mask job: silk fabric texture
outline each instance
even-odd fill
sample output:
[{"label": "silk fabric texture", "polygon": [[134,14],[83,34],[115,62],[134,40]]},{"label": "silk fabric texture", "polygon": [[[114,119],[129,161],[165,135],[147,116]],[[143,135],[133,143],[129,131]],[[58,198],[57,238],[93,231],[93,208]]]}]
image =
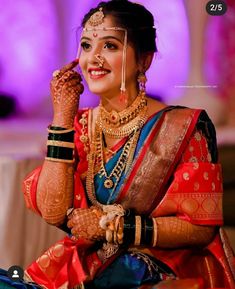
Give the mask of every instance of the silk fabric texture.
[{"label": "silk fabric texture", "polygon": [[[208,246],[201,248],[189,247],[166,249],[146,247],[138,249],[159,260],[171,268],[178,278],[203,278],[205,288],[212,287],[221,287],[234,288],[234,257],[223,230],[218,228],[223,224],[222,215],[222,187],[221,168],[217,161],[217,155],[215,133],[213,125],[204,111],[178,107],[167,107],[149,118],[143,128],[138,142],[132,167],[126,175],[123,174],[115,191],[111,192],[104,190],[102,179],[95,176],[95,181],[97,199],[107,204],[115,202],[123,205],[125,209],[130,208],[135,210],[136,214],[144,214],[155,218],[170,216],[176,217],[198,225],[209,225],[218,227],[216,236]],[[69,287],[70,288],[92,279],[109,263],[103,265],[95,250],[91,250],[93,244],[85,240],[72,241],[68,236],[54,245],[40,257],[25,271],[30,279],[50,289]],[[91,110],[80,110],[77,115],[75,121],[75,143],[77,160],[74,181],[74,207],[86,208],[90,205],[87,200],[85,188],[85,182],[88,165],[86,156],[89,152],[90,126]],[[41,168],[37,168],[24,180],[24,194],[27,207],[39,214],[36,204],[36,193],[37,183]],[[122,140],[112,149],[116,152],[106,163],[107,172],[113,167],[126,140]],[[204,155],[201,149],[205,150]]]}]

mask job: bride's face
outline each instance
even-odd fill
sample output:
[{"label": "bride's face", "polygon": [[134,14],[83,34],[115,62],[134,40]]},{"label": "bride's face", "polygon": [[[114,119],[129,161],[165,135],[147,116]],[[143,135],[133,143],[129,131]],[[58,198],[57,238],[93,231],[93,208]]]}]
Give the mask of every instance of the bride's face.
[{"label": "bride's face", "polygon": [[[92,31],[84,31],[81,40],[81,53],[79,62],[82,72],[91,92],[101,96],[103,95],[112,97],[116,95],[120,94],[123,56],[124,42],[124,31],[110,30],[99,30],[100,28],[109,27],[115,27],[116,25],[110,16],[106,16],[102,24],[96,26],[97,30],[95,31],[93,27],[88,24],[84,27],[93,29]],[[128,93],[132,93],[136,90],[138,66],[134,48],[129,44],[127,45],[126,62],[126,88]],[[98,53],[104,61],[103,67],[99,67],[99,62],[96,56]]]}]

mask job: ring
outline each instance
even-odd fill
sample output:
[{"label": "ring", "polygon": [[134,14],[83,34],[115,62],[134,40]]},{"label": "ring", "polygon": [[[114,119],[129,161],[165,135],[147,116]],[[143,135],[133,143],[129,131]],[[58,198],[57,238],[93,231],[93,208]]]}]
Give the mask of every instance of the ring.
[{"label": "ring", "polygon": [[55,70],[52,75],[53,75],[53,77],[57,78],[60,74],[60,70]]}]

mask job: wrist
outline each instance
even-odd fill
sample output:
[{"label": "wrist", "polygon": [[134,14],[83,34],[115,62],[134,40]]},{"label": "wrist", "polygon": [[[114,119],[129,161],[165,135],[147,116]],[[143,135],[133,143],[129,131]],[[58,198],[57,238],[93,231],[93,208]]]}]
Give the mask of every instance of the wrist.
[{"label": "wrist", "polygon": [[74,118],[67,119],[57,118],[53,118],[53,120],[51,126],[59,127],[69,129],[67,128],[72,128],[74,125]]},{"label": "wrist", "polygon": [[67,129],[63,127],[50,125],[49,127],[48,125],[48,131],[47,150],[47,154],[45,159],[49,161],[59,162],[70,163],[74,163],[74,130],[73,128],[69,128]]},{"label": "wrist", "polygon": [[65,117],[64,113],[60,112],[55,112],[54,115],[51,126],[56,126],[66,128],[70,128],[74,126],[74,120],[76,113],[68,113]]},{"label": "wrist", "polygon": [[155,247],[157,244],[157,224],[155,219],[144,216],[136,215],[132,213],[128,214],[130,215],[125,215],[124,218],[124,236],[123,243],[127,245],[136,245],[134,246],[145,245]]}]

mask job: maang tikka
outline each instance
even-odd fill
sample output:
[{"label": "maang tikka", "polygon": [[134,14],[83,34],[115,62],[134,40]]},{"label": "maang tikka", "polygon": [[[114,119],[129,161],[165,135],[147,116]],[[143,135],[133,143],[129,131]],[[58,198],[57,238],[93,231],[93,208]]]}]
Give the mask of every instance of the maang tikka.
[{"label": "maang tikka", "polygon": [[102,10],[103,9],[102,7],[98,9],[100,10],[91,15],[88,21],[88,24],[91,26],[97,26],[103,23],[104,22],[104,18],[105,16]]}]

